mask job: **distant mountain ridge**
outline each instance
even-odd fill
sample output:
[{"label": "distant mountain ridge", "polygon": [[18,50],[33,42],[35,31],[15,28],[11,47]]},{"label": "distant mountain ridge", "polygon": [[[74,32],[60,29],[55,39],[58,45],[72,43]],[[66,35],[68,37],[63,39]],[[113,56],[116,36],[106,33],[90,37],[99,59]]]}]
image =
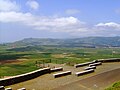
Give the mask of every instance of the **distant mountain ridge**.
[{"label": "distant mountain ridge", "polygon": [[90,48],[99,47],[120,47],[120,37],[83,37],[85,38],[81,38],[65,39],[57,39],[45,38],[47,39],[43,38],[44,39],[40,38],[26,38],[22,40],[14,42],[15,43],[10,43],[7,45],[22,46],[29,46],[44,45],[51,45],[65,47],[92,47]]}]

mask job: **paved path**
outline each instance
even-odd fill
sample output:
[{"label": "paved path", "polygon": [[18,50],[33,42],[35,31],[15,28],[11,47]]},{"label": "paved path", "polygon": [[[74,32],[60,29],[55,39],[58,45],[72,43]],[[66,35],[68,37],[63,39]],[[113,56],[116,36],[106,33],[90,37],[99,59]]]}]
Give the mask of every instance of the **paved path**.
[{"label": "paved path", "polygon": [[[109,84],[109,85],[113,83],[114,82],[114,78],[118,80],[120,80],[120,73],[117,69],[120,68],[120,63],[114,62],[116,63],[103,63],[102,65],[98,66],[97,67],[97,68],[94,73],[86,74],[88,75],[78,76],[80,77],[75,76],[75,72],[81,71],[86,67],[75,68],[71,66],[61,65],[54,65],[57,67],[63,67],[65,72],[66,71],[68,70],[72,71],[72,75],[70,75],[58,78],[53,78],[53,75],[51,75],[55,73],[47,74],[43,75],[34,79],[29,80],[27,81],[12,85],[9,87],[12,87],[13,90],[18,90],[16,89],[24,87],[28,90],[51,90],[55,88],[60,90],[87,90],[91,90],[89,87],[93,88],[92,89],[93,90],[97,88],[95,87],[99,87],[100,84],[102,88],[103,87],[104,87]],[[106,84],[106,83],[104,84],[103,82],[107,82],[105,81],[110,81],[110,83]],[[104,72],[109,72],[109,73],[110,74],[108,74]],[[96,83],[96,82],[101,82],[97,84]],[[114,75],[111,75],[110,73],[112,73],[113,74]],[[115,73],[116,70],[118,71],[116,73]],[[91,76],[95,76],[94,78]],[[91,79],[88,77],[92,77]],[[103,73],[105,73],[105,74],[104,76]],[[111,70],[115,70],[115,71],[114,71]],[[112,76],[108,76],[110,75]],[[96,89],[98,90],[100,89]]]},{"label": "paved path", "polygon": [[120,80],[120,68],[113,70],[102,73],[94,76],[83,79],[69,84],[59,87],[55,89],[52,90],[104,90],[105,87],[111,84],[116,81]]}]

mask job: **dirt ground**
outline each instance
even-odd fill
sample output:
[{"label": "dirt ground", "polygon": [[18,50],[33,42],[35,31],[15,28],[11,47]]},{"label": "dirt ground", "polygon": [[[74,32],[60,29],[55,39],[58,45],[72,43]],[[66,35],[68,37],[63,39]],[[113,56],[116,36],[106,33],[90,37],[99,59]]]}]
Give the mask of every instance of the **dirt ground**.
[{"label": "dirt ground", "polygon": [[10,64],[15,64],[23,62],[23,60],[0,60],[0,64],[2,65],[3,64],[12,63]]},{"label": "dirt ground", "polygon": [[55,89],[52,90],[104,90],[105,87],[109,85],[113,82],[118,81],[116,80],[120,80],[120,68],[117,69],[109,71],[96,75],[83,79],[69,84],[59,87]]},{"label": "dirt ground", "polygon": [[[9,86],[10,88],[11,86],[13,90],[16,90],[23,87],[27,89],[25,90],[53,90],[51,89],[58,90],[56,89],[61,90],[104,90],[102,89],[110,85],[116,81],[120,80],[120,62],[115,62],[117,63],[103,63],[102,65],[98,66],[97,67],[97,68],[94,73],[89,74],[77,77],[76,75],[75,77],[75,73],[83,70],[86,67],[75,68],[72,66],[67,66],[63,64],[60,65],[56,64],[50,64],[51,67],[55,66],[56,67],[63,67],[64,69],[64,71],[72,71],[72,75],[65,76],[58,78],[54,78],[53,75],[55,73],[48,74],[43,75],[34,79],[30,80],[20,83]],[[54,72],[56,73],[58,72]]]}]

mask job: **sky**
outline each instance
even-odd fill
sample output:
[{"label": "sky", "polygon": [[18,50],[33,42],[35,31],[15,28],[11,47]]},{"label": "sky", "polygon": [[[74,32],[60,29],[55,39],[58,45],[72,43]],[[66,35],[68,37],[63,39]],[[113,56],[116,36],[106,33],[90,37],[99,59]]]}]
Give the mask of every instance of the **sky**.
[{"label": "sky", "polygon": [[120,36],[120,0],[0,0],[0,43],[7,42],[12,42],[20,40],[26,38],[73,38],[88,37],[92,36],[93,37],[107,37]]}]

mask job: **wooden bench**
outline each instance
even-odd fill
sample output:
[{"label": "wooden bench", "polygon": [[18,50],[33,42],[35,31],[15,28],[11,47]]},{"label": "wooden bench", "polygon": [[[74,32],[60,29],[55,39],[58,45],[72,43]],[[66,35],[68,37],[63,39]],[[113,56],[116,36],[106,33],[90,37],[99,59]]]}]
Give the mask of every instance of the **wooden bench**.
[{"label": "wooden bench", "polygon": [[62,72],[54,74],[53,73],[54,78],[60,77],[63,76],[69,75],[73,72],[69,71],[64,71],[66,72]]},{"label": "wooden bench", "polygon": [[96,60],[91,61],[93,62],[88,62],[79,64],[75,64],[74,67],[76,68],[84,66],[95,63],[98,61]]},{"label": "wooden bench", "polygon": [[102,64],[101,62],[96,62],[98,63],[89,64],[90,67],[93,66],[103,65]]},{"label": "wooden bench", "polygon": [[99,59],[98,61],[105,63],[110,62],[120,62],[120,58],[110,58],[108,59]]},{"label": "wooden bench", "polygon": [[90,67],[86,67],[85,70],[94,69],[96,69],[96,66],[92,66]]},{"label": "wooden bench", "polygon": [[62,71],[63,71],[63,67],[60,67],[56,68],[50,69],[50,72]]},{"label": "wooden bench", "polygon": [[75,73],[76,76],[78,76],[86,74],[93,72],[94,72],[94,69],[90,69],[88,70],[87,70]]},{"label": "wooden bench", "polygon": [[16,89],[19,90],[27,90],[24,88],[19,88],[21,89]]}]

